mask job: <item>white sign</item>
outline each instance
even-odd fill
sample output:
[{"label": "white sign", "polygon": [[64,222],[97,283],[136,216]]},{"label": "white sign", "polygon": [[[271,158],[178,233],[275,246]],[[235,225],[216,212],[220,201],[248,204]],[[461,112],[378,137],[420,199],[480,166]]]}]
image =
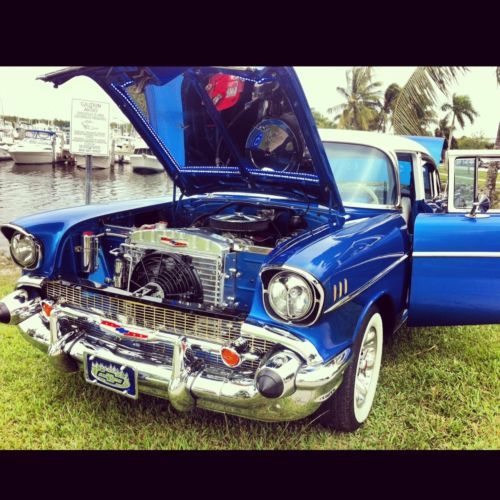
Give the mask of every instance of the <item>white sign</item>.
[{"label": "white sign", "polygon": [[108,103],[84,100],[72,100],[70,153],[74,154],[87,155],[106,156],[110,155],[109,139],[110,141],[109,120],[110,107]]}]

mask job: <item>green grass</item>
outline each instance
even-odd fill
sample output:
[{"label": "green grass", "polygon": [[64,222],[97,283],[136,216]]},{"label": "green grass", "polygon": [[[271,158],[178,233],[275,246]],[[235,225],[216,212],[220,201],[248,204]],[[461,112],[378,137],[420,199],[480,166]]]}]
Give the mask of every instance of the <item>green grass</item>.
[{"label": "green grass", "polygon": [[[404,329],[388,340],[385,347],[382,372],[373,411],[364,427],[352,434],[335,433],[308,420],[296,423],[268,424],[197,410],[189,414],[177,414],[166,401],[144,396],[137,401],[132,401],[85,383],[81,375],[61,375],[51,368],[45,355],[21,338],[14,327],[0,326],[0,449],[256,449],[498,449],[500,444],[499,422],[500,366],[499,360],[500,326]],[[0,267],[0,298],[13,288],[14,273]]]}]

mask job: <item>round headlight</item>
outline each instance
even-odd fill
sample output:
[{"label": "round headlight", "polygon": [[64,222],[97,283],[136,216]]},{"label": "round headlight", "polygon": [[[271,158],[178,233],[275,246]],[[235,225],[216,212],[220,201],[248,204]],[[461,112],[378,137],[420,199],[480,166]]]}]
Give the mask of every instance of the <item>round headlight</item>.
[{"label": "round headlight", "polygon": [[277,273],[270,281],[268,287],[268,296],[269,304],[276,315],[285,320],[290,321],[303,319],[308,316],[312,309],[314,304],[314,294],[311,286],[306,279],[292,272],[285,271]]},{"label": "round headlight", "polygon": [[35,267],[38,262],[40,249],[33,237],[17,232],[12,237],[10,241],[10,252],[13,259],[16,264],[24,268],[28,268],[29,269]]}]

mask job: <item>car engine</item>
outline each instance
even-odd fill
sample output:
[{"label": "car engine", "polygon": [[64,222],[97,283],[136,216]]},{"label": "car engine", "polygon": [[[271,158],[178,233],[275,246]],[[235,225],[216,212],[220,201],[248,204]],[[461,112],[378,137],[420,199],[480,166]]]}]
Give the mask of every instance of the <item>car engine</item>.
[{"label": "car engine", "polygon": [[[130,230],[128,238],[118,247],[110,251],[114,258],[113,286],[129,292],[137,298],[151,297],[166,303],[173,302],[208,310],[228,310],[247,311],[252,301],[259,270],[274,247],[281,244],[302,231],[302,217],[291,214],[286,210],[277,212],[272,209],[263,209],[253,214],[241,212],[207,214],[194,221],[190,228],[170,228],[166,222],[158,222]],[[283,224],[289,229],[285,236]]]}]

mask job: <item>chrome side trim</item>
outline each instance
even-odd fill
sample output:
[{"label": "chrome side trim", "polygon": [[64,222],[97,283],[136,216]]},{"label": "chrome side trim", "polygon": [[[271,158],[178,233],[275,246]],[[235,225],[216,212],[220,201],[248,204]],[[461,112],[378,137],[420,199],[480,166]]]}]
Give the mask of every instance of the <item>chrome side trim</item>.
[{"label": "chrome side trim", "polygon": [[408,254],[404,254],[396,261],[382,271],[377,275],[356,290],[350,294],[344,297],[336,303],[331,306],[331,307],[324,311],[325,314],[337,309],[353,299],[359,295],[387,274],[401,263],[408,258]]},{"label": "chrome side trim", "polygon": [[500,258],[500,251],[496,252],[464,252],[444,251],[434,252],[413,252],[412,257],[446,257],[453,258],[460,257],[469,258],[473,257],[484,258]]}]

